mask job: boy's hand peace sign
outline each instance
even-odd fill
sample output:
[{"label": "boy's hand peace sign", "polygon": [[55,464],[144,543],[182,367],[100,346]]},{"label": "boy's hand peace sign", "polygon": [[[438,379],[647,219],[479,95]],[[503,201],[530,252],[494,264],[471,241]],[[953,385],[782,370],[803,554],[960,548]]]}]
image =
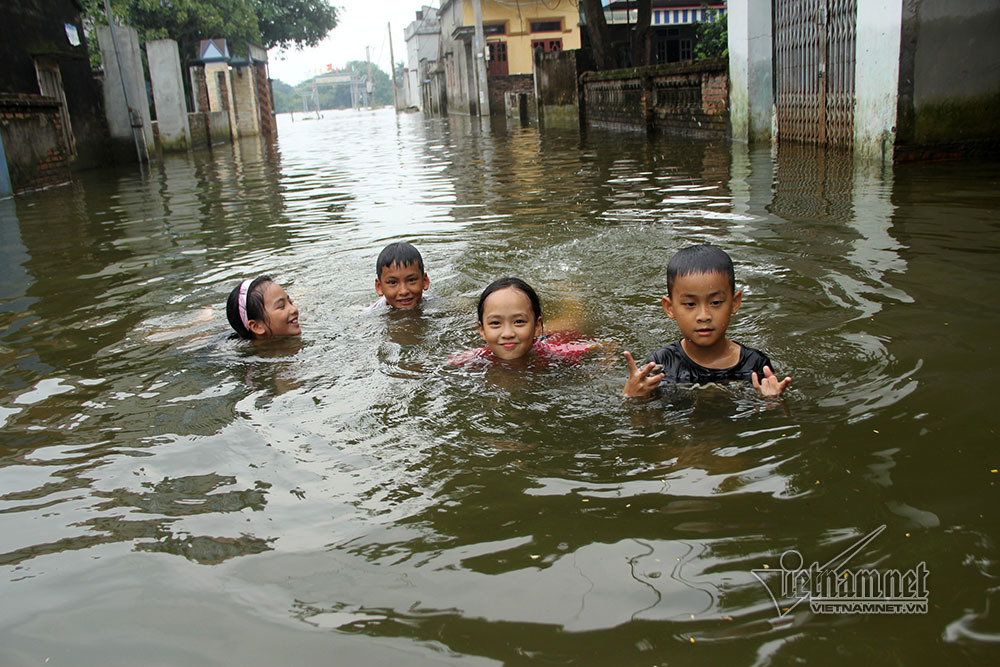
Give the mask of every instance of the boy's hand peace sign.
[{"label": "boy's hand peace sign", "polygon": [[622,394],[628,397],[644,397],[651,393],[657,388],[664,376],[662,365],[651,362],[645,364],[641,367],[637,366],[630,352],[625,351],[624,355],[628,365],[629,376]]}]

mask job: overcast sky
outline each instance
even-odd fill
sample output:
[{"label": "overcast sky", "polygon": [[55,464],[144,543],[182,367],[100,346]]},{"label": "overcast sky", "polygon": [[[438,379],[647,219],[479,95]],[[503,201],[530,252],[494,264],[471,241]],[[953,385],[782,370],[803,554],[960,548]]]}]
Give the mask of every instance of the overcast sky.
[{"label": "overcast sky", "polygon": [[293,49],[283,52],[272,49],[269,53],[269,71],[272,78],[294,85],[311,77],[330,64],[336,69],[342,68],[351,60],[366,60],[365,47],[370,46],[372,61],[387,73],[391,71],[390,51],[387,25],[391,23],[393,48],[396,62],[406,62],[406,45],[403,38],[405,27],[415,20],[417,11],[424,5],[439,7],[439,0],[331,0],[331,4],[340,8],[338,15],[338,25],[319,46],[298,51]]}]

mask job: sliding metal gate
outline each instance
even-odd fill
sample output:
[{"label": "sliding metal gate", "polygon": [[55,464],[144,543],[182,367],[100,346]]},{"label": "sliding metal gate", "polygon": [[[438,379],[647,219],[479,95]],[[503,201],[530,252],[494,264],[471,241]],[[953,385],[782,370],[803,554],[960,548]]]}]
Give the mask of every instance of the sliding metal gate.
[{"label": "sliding metal gate", "polygon": [[773,0],[775,89],[778,139],[850,147],[853,143],[853,123],[855,48],[857,0]]}]

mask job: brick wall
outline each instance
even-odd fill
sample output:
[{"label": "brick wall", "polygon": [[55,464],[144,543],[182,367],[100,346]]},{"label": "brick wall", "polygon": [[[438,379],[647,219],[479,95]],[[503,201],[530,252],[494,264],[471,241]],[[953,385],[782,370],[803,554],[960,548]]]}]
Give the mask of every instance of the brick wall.
[{"label": "brick wall", "polygon": [[253,68],[256,81],[257,100],[260,116],[260,126],[261,134],[272,139],[277,138],[277,125],[272,97],[272,90],[270,81],[267,76],[267,69],[266,64],[254,63]]},{"label": "brick wall", "polygon": [[193,150],[201,149],[209,147],[208,136],[208,127],[207,114],[199,112],[188,113],[188,119],[191,136],[191,146]]},{"label": "brick wall", "polygon": [[504,115],[506,106],[505,101],[507,93],[527,93],[534,96],[534,81],[532,75],[495,75],[488,77],[489,102],[491,115]]},{"label": "brick wall", "polygon": [[724,59],[708,59],[702,61],[587,73],[583,75],[586,120],[589,125],[607,126],[644,131],[659,131],[711,137],[729,136],[728,91],[728,62]]},{"label": "brick wall", "polygon": [[63,135],[59,103],[53,98],[21,93],[17,94],[0,94],[0,126],[12,187],[16,193],[70,182],[70,170]]}]

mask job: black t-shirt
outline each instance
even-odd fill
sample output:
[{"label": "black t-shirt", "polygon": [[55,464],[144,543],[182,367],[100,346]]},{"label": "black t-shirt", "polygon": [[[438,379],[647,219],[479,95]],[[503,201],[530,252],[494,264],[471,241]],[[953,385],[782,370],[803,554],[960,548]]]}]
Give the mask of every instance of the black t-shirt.
[{"label": "black t-shirt", "polygon": [[657,350],[651,354],[648,360],[663,365],[664,377],[662,383],[691,384],[704,384],[712,382],[724,382],[736,380],[751,381],[751,374],[756,371],[760,380],[764,377],[763,367],[767,364],[774,372],[774,367],[768,357],[760,351],[740,344],[741,351],[738,363],[730,368],[720,369],[706,368],[692,361],[684,351],[679,340]]}]

